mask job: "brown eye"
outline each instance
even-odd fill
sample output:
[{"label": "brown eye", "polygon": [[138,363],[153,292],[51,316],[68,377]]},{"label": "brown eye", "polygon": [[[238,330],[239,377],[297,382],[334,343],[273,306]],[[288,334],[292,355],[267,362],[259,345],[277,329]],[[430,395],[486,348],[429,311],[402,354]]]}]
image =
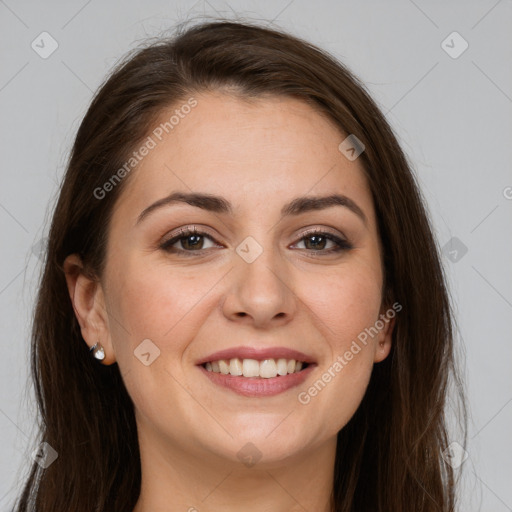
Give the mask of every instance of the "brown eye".
[{"label": "brown eye", "polygon": [[[160,245],[160,248],[166,252],[189,256],[202,254],[201,252],[214,247],[216,243],[212,236],[195,228],[187,228],[180,231],[174,236]],[[307,233],[303,236],[298,243],[304,243],[304,249],[313,253],[324,254],[329,254],[352,249],[353,247],[348,241],[340,238],[330,233],[322,231],[315,231]],[[209,247],[205,247],[205,241],[211,241],[213,245]]]},{"label": "brown eye", "polygon": [[[305,234],[298,243],[304,242],[305,249],[315,252],[324,253],[329,253],[338,252],[344,250],[349,250],[354,247],[346,240],[344,240],[328,232],[316,231]],[[326,249],[326,245],[330,242],[335,245]]]},{"label": "brown eye", "polygon": [[[178,234],[160,245],[161,249],[171,253],[192,253],[201,251],[211,247],[204,248],[205,239],[215,242],[213,238],[205,232],[199,231],[195,228],[191,229],[187,228],[188,229],[181,230]],[[173,247],[178,244],[182,246]]]}]

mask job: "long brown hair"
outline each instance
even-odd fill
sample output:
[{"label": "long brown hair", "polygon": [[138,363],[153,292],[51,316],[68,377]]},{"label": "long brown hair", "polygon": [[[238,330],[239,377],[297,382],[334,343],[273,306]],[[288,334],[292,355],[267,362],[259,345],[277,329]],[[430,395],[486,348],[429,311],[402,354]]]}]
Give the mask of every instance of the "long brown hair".
[{"label": "long brown hair", "polygon": [[347,68],[321,49],[279,30],[240,22],[212,20],[179,31],[172,37],[163,37],[131,52],[120,62],[97,92],[79,128],[53,216],[33,324],[31,347],[31,369],[40,416],[38,442],[46,442],[60,454],[45,470],[35,461],[16,505],[16,512],[51,512],[60,511],[93,512],[132,511],[141,489],[140,458],[133,404],[124,385],[117,364],[103,366],[91,357],[80,331],[68,293],[63,268],[64,258],[73,253],[79,254],[91,275],[102,276],[109,218],[129,175],[100,200],[93,192],[111,178],[150,131],[162,110],[196,93],[225,88],[248,98],[268,94],[297,97],[329,116],[345,134],[354,134],[366,147],[360,157],[372,193],[384,257],[385,302],[397,301],[404,307],[396,319],[391,354],[374,367],[368,389],[355,415],[338,435],[332,500],[335,512],[452,512],[456,503],[457,474],[440,454],[450,443],[447,427],[446,405],[451,381],[457,385],[463,434],[457,441],[466,446],[466,408],[455,363],[454,322],[438,247],[413,172],[389,124],[359,80]]}]

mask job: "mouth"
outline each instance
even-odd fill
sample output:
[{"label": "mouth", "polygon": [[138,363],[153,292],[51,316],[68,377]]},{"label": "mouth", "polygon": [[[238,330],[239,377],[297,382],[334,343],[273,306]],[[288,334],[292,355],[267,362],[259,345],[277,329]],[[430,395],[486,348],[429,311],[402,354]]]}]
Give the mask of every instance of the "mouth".
[{"label": "mouth", "polygon": [[258,353],[251,349],[243,349],[244,357],[233,357],[232,351],[218,352],[205,361],[200,362],[196,365],[207,379],[221,389],[226,389],[244,397],[261,398],[274,396],[290,390],[304,383],[317,365],[310,357],[298,352],[285,350],[281,350],[278,357],[271,357],[267,354]]},{"label": "mouth", "polygon": [[313,357],[297,350],[286,347],[263,347],[239,346],[218,351],[196,361],[196,365],[205,377],[213,384],[246,397],[268,397],[282,393],[302,384],[318,364]]},{"label": "mouth", "polygon": [[270,358],[262,360],[252,359],[230,358],[232,359],[222,359],[206,362],[201,365],[206,371],[224,375],[230,375],[236,377],[240,377],[253,379],[257,378],[262,379],[270,379],[298,373],[307,369],[310,363],[294,359],[278,358]]}]

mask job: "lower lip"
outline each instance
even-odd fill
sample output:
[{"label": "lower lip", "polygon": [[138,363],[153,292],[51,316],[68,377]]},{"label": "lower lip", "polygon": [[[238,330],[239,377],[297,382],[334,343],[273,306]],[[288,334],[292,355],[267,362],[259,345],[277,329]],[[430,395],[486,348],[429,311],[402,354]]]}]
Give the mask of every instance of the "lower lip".
[{"label": "lower lip", "polygon": [[299,372],[271,378],[249,378],[241,376],[235,376],[228,374],[224,374],[206,370],[203,366],[198,366],[201,371],[215,384],[229,389],[241,395],[249,397],[267,397],[276,395],[284,392],[303,383],[314,369],[315,364],[310,364],[304,369]]}]

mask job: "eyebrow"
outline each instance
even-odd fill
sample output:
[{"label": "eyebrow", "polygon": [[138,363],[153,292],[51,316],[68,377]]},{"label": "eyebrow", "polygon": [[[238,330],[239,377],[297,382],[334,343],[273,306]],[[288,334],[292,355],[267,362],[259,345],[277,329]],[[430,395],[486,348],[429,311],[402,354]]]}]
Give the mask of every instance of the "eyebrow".
[{"label": "eyebrow", "polygon": [[[216,213],[232,215],[233,211],[231,203],[223,197],[208,194],[198,193],[194,193],[174,192],[150,205],[141,212],[137,219],[136,224],[138,224],[156,210],[162,207],[177,203],[184,203],[208,211]],[[313,211],[323,210],[335,206],[339,206],[346,207],[358,216],[367,226],[367,217],[359,206],[351,199],[344,195],[336,194],[325,196],[304,196],[295,198],[284,206],[281,211],[281,219],[287,216],[294,216]]]}]

